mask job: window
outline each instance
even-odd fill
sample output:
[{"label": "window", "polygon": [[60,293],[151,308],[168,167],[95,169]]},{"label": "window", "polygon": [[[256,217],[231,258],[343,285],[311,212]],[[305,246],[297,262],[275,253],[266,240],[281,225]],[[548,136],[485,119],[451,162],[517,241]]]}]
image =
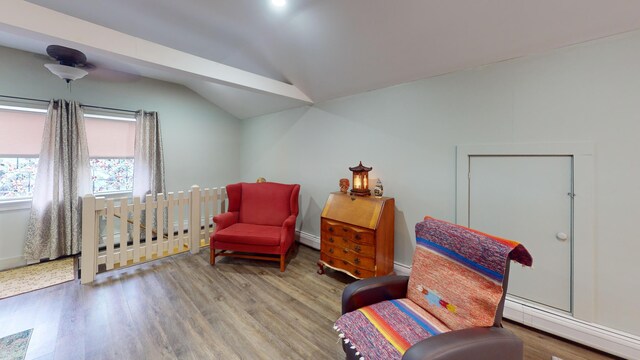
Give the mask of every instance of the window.
[{"label": "window", "polygon": [[[33,192],[46,114],[45,108],[19,106],[0,106],[0,201],[11,201],[31,198]],[[93,193],[127,192],[133,190],[133,150],[135,134],[135,119],[97,113],[85,113],[85,121],[89,150]]]},{"label": "window", "polygon": [[135,133],[135,121],[126,118],[93,114],[85,114],[85,123],[88,143],[92,176],[92,188],[94,194],[116,192],[133,191],[133,164]]},{"label": "window", "polygon": [[16,200],[31,197],[37,169],[38,157],[0,157],[0,199]]},{"label": "window", "polygon": [[0,200],[19,200],[31,197],[36,174],[46,110],[42,108],[28,108],[8,106],[0,110]]}]

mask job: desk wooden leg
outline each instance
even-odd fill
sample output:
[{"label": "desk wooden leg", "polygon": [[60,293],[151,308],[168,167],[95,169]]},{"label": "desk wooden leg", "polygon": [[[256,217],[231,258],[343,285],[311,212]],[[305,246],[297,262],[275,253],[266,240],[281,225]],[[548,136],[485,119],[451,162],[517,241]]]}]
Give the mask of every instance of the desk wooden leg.
[{"label": "desk wooden leg", "polygon": [[324,265],[320,260],[319,262],[318,260],[317,265],[320,268],[317,271],[318,274],[321,275],[325,274]]}]

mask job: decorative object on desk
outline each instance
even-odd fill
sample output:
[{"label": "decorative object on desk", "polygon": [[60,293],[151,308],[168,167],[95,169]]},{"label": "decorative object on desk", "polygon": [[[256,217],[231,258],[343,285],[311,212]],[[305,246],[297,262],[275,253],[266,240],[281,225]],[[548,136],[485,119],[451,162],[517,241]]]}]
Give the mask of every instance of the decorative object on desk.
[{"label": "decorative object on desk", "polygon": [[341,192],[346,194],[348,192],[350,184],[349,179],[345,178],[343,178],[339,180],[339,187]]},{"label": "decorative object on desk", "polygon": [[371,192],[368,187],[368,172],[372,170],[372,167],[367,167],[363,165],[360,160],[359,166],[351,167],[348,169],[353,172],[353,186],[351,191],[351,195],[366,196],[370,196]]},{"label": "decorative object on desk", "polygon": [[263,183],[267,182],[265,178],[263,177],[258,177],[256,181],[256,183]]},{"label": "decorative object on desk", "polygon": [[374,196],[378,197],[382,197],[383,195],[384,190],[383,189],[383,185],[380,179],[377,179],[376,186],[375,184],[374,191]]}]

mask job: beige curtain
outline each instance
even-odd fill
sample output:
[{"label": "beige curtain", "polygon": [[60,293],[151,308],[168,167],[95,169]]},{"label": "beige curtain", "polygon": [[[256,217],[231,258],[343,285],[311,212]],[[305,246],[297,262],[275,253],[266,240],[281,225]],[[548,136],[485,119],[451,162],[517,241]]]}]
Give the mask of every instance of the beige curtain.
[{"label": "beige curtain", "polygon": [[81,204],[80,197],[90,192],[90,182],[91,176],[87,141],[83,113],[79,103],[62,100],[52,100],[49,105],[43,134],[42,143],[35,182],[31,210],[27,230],[25,253],[27,260],[53,259],[66,255],[78,254],[81,250]]},{"label": "beige curtain", "polygon": [[136,113],[136,131],[134,149],[134,170],[133,195],[143,197],[147,194],[151,194],[155,197],[157,193],[165,193],[165,188],[164,169],[163,148],[160,127],[157,112],[146,112],[141,110]]},{"label": "beige curtain", "polygon": [[[136,112],[136,131],[134,149],[134,165],[133,196],[140,196],[144,203],[144,197],[148,194],[152,194],[155,200],[159,192],[165,194],[165,184],[164,167],[163,148],[160,127],[157,112],[147,112],[140,110]],[[164,215],[164,228],[157,232],[160,237],[162,233],[167,233],[169,228],[166,209]],[[153,229],[156,229],[157,220],[155,210],[152,214],[153,222]],[[141,215],[141,223],[145,224],[147,214],[143,211]],[[140,228],[141,240],[146,238],[145,231]],[[130,234],[132,234],[132,229],[130,225]]]}]

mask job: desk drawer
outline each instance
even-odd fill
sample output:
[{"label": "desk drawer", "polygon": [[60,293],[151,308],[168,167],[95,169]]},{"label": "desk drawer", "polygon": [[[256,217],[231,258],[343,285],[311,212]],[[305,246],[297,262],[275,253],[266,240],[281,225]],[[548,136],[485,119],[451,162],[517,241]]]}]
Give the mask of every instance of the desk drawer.
[{"label": "desk drawer", "polygon": [[373,271],[375,270],[375,262],[373,258],[363,256],[346,247],[342,247],[327,245],[323,247],[322,251],[326,253],[330,256],[341,260],[345,260],[354,265],[359,267]]},{"label": "desk drawer", "polygon": [[335,246],[339,248],[346,248],[355,253],[365,257],[375,258],[375,246],[362,244],[356,242],[347,238],[339,236],[335,236],[330,233],[326,232],[322,232],[321,237],[321,249],[324,249],[325,245],[331,246]]},{"label": "desk drawer", "polygon": [[360,278],[367,278],[375,276],[374,271],[366,269],[356,266],[345,260],[332,257],[324,252],[321,252],[321,260],[331,267],[344,270],[353,276]]},{"label": "desk drawer", "polygon": [[361,228],[347,224],[326,219],[322,219],[321,231],[326,232],[334,236],[339,237],[362,244],[375,245],[375,235],[373,230]]}]

